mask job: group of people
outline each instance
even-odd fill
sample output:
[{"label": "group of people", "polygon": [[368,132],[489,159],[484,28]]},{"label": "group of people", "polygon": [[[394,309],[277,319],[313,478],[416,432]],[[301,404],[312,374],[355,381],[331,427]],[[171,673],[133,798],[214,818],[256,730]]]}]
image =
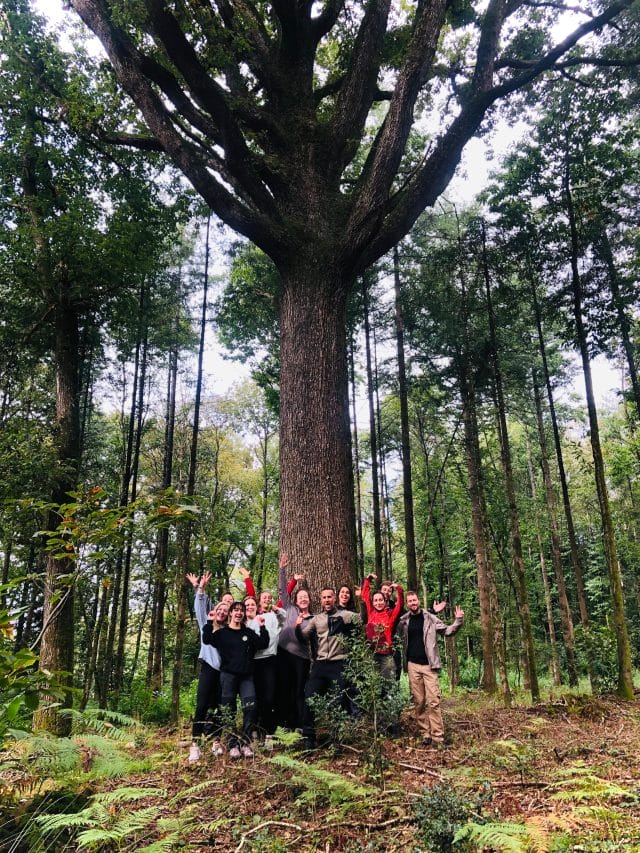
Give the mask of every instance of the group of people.
[{"label": "group of people", "polygon": [[[194,612],[201,632],[200,669],[189,759],[190,764],[200,760],[205,739],[210,739],[213,755],[221,756],[228,750],[229,758],[252,758],[255,739],[262,740],[268,750],[277,726],[301,731],[305,750],[316,746],[312,697],[337,689],[345,707],[355,711],[354,697],[344,674],[348,656],[344,638],[360,623],[364,623],[366,636],[383,680],[393,681],[398,674],[394,650],[394,634],[399,635],[404,667],[408,674],[415,715],[424,745],[439,745],[445,740],[437,673],[441,667],[436,634],[452,635],[462,626],[464,612],[456,606],[454,623],[447,626],[437,615],[446,605],[434,603],[434,613],[422,609],[418,595],[414,592],[405,593],[399,583],[383,582],[378,591],[372,589],[376,576],[371,573],[353,593],[348,586],[320,590],[320,612],[313,614],[303,574],[295,574],[287,580],[288,559],[286,554],[280,558],[277,604],[268,590],[257,595],[248,570],[242,569],[246,595],[239,601],[227,592],[216,605],[210,602],[205,591],[211,575],[186,575],[195,592]],[[238,732],[235,722],[238,697],[242,707],[242,726]]]}]

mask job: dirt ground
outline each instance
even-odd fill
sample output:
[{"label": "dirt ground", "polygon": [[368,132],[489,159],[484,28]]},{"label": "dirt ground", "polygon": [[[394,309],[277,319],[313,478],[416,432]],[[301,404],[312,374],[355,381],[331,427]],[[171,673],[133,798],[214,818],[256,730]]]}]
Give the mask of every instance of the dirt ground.
[{"label": "dirt ground", "polygon": [[[443,700],[448,746],[442,751],[423,747],[413,735],[411,712],[406,713],[402,736],[383,740],[384,770],[376,779],[365,747],[345,746],[336,754],[329,747],[306,755],[284,747],[248,760],[216,759],[207,753],[197,765],[186,765],[188,739],[178,740],[168,733],[151,747],[160,750],[156,771],[126,782],[167,789],[165,817],[175,816],[175,796],[181,797],[184,842],[190,851],[318,851],[325,853],[365,851],[426,851],[434,849],[423,841],[414,811],[425,789],[438,785],[471,798],[483,793],[487,800],[472,821],[523,825],[527,832],[511,850],[586,851],[640,851],[640,702],[622,703],[617,700],[564,696],[538,706],[503,708],[481,695],[468,694]],[[478,850],[508,849],[494,844],[474,846]],[[289,766],[277,765],[279,754]]]}]

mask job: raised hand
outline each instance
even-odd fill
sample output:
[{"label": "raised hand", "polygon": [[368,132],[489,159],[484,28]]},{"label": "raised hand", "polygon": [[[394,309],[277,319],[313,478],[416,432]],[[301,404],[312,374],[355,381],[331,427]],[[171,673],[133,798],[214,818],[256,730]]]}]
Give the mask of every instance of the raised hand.
[{"label": "raised hand", "polygon": [[199,583],[200,588],[203,590],[211,579],[212,576],[210,572],[205,572],[201,577]]},{"label": "raised hand", "polygon": [[443,611],[446,607],[446,601],[436,602],[434,599],[433,605],[433,609],[434,613],[439,613]]},{"label": "raised hand", "polygon": [[464,612],[462,608],[458,605],[457,604],[454,611],[454,615],[456,619],[463,619],[464,617]]},{"label": "raised hand", "polygon": [[196,589],[198,585],[199,581],[197,576],[193,573],[187,573],[185,576],[186,580],[190,582],[193,588]]},{"label": "raised hand", "polygon": [[297,581],[295,582],[300,582],[304,580],[305,578],[305,574],[303,573],[294,573],[293,578]]},{"label": "raised hand", "polygon": [[245,580],[250,577],[250,573],[248,569],[246,567],[242,566],[238,569],[240,576]]},{"label": "raised hand", "polygon": [[285,551],[280,555],[279,562],[279,568],[282,569],[286,569],[288,565],[289,561],[288,555]]}]

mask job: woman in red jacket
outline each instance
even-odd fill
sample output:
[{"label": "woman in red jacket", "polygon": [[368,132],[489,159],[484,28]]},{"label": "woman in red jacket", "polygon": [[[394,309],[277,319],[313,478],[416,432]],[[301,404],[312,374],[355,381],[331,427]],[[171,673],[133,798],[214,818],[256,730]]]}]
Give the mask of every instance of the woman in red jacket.
[{"label": "woman in red jacket", "polygon": [[371,582],[378,577],[374,574],[369,574],[362,585],[361,597],[367,612],[366,637],[372,647],[375,659],[383,678],[393,681],[395,677],[395,666],[393,656],[393,634],[404,605],[404,595],[402,587],[396,583],[391,586],[397,596],[393,608],[388,606],[382,592],[375,592],[371,596]]}]

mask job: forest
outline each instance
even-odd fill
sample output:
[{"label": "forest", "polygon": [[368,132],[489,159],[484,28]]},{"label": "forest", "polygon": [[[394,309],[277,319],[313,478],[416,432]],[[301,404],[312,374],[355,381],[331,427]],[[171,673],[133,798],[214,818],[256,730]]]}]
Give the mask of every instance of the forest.
[{"label": "forest", "polygon": [[[640,851],[640,79],[639,0],[368,0],[273,0],[70,0],[65,4],[2,0],[0,18],[0,851],[352,851]],[[244,605],[256,595],[255,632],[271,613],[260,591],[316,621],[325,611],[325,591],[347,587],[366,624],[341,639],[350,703],[306,691],[296,723],[269,727],[233,762],[235,714],[220,713],[221,741],[196,732],[206,660],[205,623],[226,592]],[[440,639],[441,675],[427,652],[443,697],[444,739],[423,736],[414,690],[409,629],[409,675],[387,678],[378,658],[395,653],[370,636],[376,608],[359,604],[385,578],[394,587],[393,647],[399,659],[408,596],[417,593],[424,617],[461,629]],[[488,164],[464,155],[481,138]],[[323,664],[320,628],[310,676]]]}]

